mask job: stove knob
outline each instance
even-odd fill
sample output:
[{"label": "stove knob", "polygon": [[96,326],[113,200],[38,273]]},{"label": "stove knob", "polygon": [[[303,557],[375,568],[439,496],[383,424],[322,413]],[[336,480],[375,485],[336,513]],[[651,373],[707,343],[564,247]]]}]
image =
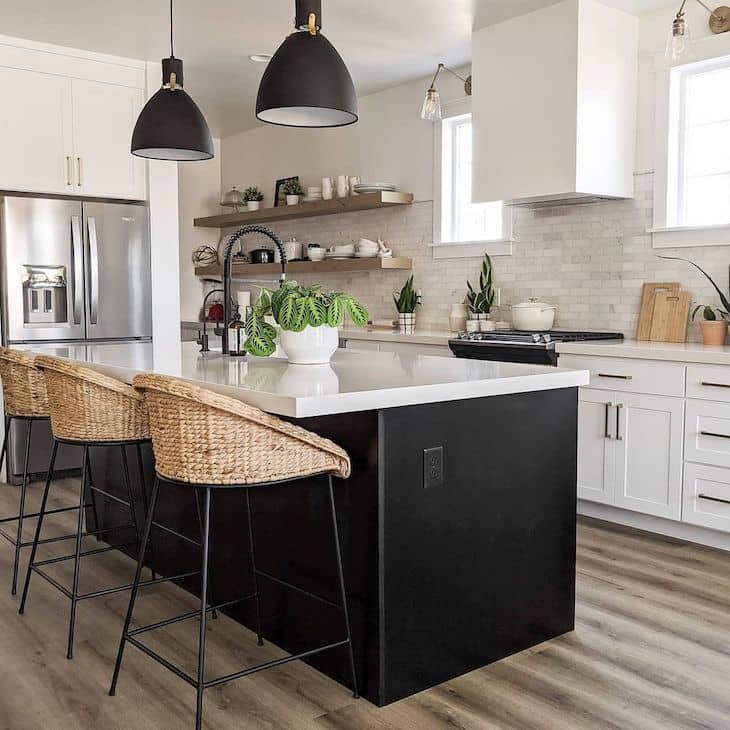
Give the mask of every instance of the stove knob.
[{"label": "stove knob", "polygon": [[541,337],[543,337],[539,334],[532,334],[532,341],[535,343],[540,343],[541,341]]},{"label": "stove knob", "polygon": [[543,337],[543,342],[547,344],[551,343],[552,342],[552,338],[550,334],[544,334]]}]

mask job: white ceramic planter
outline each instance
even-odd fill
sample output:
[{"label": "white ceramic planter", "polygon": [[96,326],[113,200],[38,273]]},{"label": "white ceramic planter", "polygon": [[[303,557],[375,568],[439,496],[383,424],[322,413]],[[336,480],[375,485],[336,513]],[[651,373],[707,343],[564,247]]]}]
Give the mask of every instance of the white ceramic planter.
[{"label": "white ceramic planter", "polygon": [[286,195],[286,201],[287,205],[297,205],[299,202],[300,196],[298,195]]},{"label": "white ceramic planter", "polygon": [[260,209],[260,201],[247,201],[247,209],[250,211],[256,211]]},{"label": "white ceramic planter", "polygon": [[416,313],[399,313],[398,317],[399,321],[399,328],[402,333],[412,334],[414,332],[416,324]]},{"label": "white ceramic planter", "polygon": [[309,364],[328,364],[339,344],[339,330],[325,325],[319,327],[312,327],[308,326],[301,332],[296,332],[281,330],[279,340],[280,347],[285,352],[290,363],[302,365]]}]

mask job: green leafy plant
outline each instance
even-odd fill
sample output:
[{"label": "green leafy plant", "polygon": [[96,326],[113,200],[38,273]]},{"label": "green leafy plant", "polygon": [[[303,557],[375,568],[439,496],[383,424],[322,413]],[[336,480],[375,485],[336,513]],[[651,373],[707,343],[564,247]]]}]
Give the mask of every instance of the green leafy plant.
[{"label": "green leafy plant", "polygon": [[688,263],[702,273],[718,294],[723,309],[720,309],[715,310],[722,315],[723,319],[729,316],[730,310],[730,299],[719,287],[706,271],[698,265],[690,260],[680,257],[658,255],[659,258],[670,260],[682,261]]},{"label": "green leafy plant", "polygon": [[287,195],[303,195],[304,191],[301,185],[298,181],[290,180],[284,184],[284,193]]},{"label": "green leafy plant", "polygon": [[414,313],[417,307],[420,303],[420,299],[413,285],[413,276],[411,275],[405,283],[399,293],[393,292],[393,298],[396,308],[399,313]]},{"label": "green leafy plant", "polygon": [[495,295],[493,283],[493,268],[491,260],[488,254],[485,254],[480,270],[479,285],[479,289],[474,289],[469,281],[467,281],[468,290],[466,300],[469,309],[472,314],[489,314],[493,305]]},{"label": "green leafy plant", "polygon": [[252,186],[247,188],[244,192],[244,197],[245,201],[250,202],[259,202],[263,200],[264,196],[256,186]]},{"label": "green leafy plant", "polygon": [[710,305],[704,305],[700,304],[695,307],[692,313],[691,318],[693,322],[699,310],[702,310],[702,319],[706,321],[713,321],[724,320],[727,318],[728,314],[720,309],[714,308]]},{"label": "green leafy plant", "polygon": [[366,308],[351,296],[341,292],[324,293],[319,284],[305,287],[292,280],[285,282],[279,290],[261,288],[259,297],[247,314],[245,323],[247,339],[245,345],[246,352],[262,358],[271,355],[275,350],[276,329],[269,323],[265,321],[266,315],[272,315],[274,319],[285,331],[301,332],[308,326],[314,327],[327,326],[335,328],[342,325],[346,313],[355,325],[364,326],[370,318]]}]

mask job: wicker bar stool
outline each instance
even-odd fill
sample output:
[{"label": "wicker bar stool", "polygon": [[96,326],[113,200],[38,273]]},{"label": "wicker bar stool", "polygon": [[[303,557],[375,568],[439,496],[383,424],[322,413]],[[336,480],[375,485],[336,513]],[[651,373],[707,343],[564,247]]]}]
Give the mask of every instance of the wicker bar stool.
[{"label": "wicker bar stool", "polygon": [[[20,491],[18,511],[16,515],[0,518],[1,525],[17,521],[15,536],[0,527],[0,535],[13,545],[15,552],[13,566],[11,594],[16,595],[18,571],[21,549],[33,545],[32,541],[23,541],[23,526],[26,519],[39,517],[39,513],[25,513],[26,497],[29,480],[29,463],[34,422],[50,420],[49,408],[44,376],[36,366],[34,356],[23,351],[0,348],[0,377],[3,391],[5,432],[0,457],[0,471],[7,456],[9,434],[12,422],[25,422],[27,427],[22,481]],[[53,514],[76,510],[76,506],[47,510]],[[92,506],[96,517],[96,504],[92,494]]]},{"label": "wicker bar stool", "polygon": [[[44,374],[54,441],[48,477],[43,495],[29,562],[19,613],[24,614],[32,573],[36,573],[64,594],[71,602],[68,636],[67,658],[72,659],[77,602],[131,589],[132,583],[86,593],[79,593],[80,558],[141,543],[140,529],[136,518],[126,450],[128,446],[136,446],[142,496],[146,509],[147,501],[140,445],[150,441],[149,425],[145,406],[139,392],[125,383],[64,359],[38,355],[33,363]],[[78,521],[75,535],[75,552],[71,555],[36,561],[38,545],[55,539],[40,540],[59,443],[82,446],[85,468],[82,473],[78,507]],[[91,475],[89,449],[96,446],[120,447],[127,501],[94,485]],[[90,491],[125,507],[129,510],[131,520],[129,524],[106,526],[101,530],[91,532],[83,530],[84,502],[87,486]],[[109,533],[134,527],[136,541],[125,545],[111,545],[81,552],[82,537]],[[44,566],[59,563],[73,559],[73,582],[70,590],[43,571]]]},{"label": "wicker bar stool", "polygon": [[[136,376],[132,384],[143,392],[148,409],[157,470],[136,573],[109,693],[114,696],[127,641],[197,689],[196,728],[202,727],[203,690],[281,664],[339,647],[348,646],[354,698],[358,693],[338,529],[332,476],[347,478],[351,472],[348,454],[333,442],[236,400],[166,376],[148,374]],[[250,489],[289,482],[320,474],[328,484],[335,553],[345,636],[342,640],[212,679],[205,679],[205,647],[207,614],[218,608],[251,599],[256,601],[258,642],[262,645],[257,576],[266,574],[256,569]],[[147,544],[154,521],[154,514],[161,482],[194,490],[202,495],[202,531],[200,609],[168,620],[130,630]],[[255,593],[215,606],[209,604],[208,566],[210,549],[210,517],[213,491],[244,488],[247,502],[250,555]],[[200,617],[197,676],[193,677],[139,641],[139,635],[181,620]],[[291,584],[279,581],[284,586],[325,602],[329,602]]]}]

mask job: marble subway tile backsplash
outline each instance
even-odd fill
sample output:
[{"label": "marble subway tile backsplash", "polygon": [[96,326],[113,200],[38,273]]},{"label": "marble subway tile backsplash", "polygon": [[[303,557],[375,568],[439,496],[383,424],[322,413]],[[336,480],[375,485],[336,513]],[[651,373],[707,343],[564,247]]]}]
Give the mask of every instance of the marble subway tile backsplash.
[{"label": "marble subway tile backsplash", "polygon": [[[688,264],[656,258],[658,252],[690,258],[706,269],[722,288],[727,288],[730,247],[720,246],[658,251],[652,248],[651,235],[646,232],[652,222],[653,174],[637,174],[635,199],[541,209],[513,209],[513,255],[494,257],[495,285],[501,289],[501,315],[509,320],[509,305],[533,297],[558,305],[556,326],[564,328],[618,330],[631,337],[635,332],[643,281],[680,281],[697,302],[716,302],[717,297],[709,284]],[[411,257],[416,286],[423,291],[423,304],[418,313],[419,327],[446,329],[451,303],[464,299],[467,278],[477,282],[480,258],[433,259],[431,250],[433,206],[429,200],[404,208],[391,208],[286,222],[273,226],[284,241],[294,236],[303,243],[318,243],[324,246],[366,238],[384,238],[397,255]],[[319,280],[329,288],[347,290],[366,304],[374,319],[392,318],[395,312],[391,293],[402,285],[409,272],[394,271],[319,276],[297,275],[304,284]],[[697,323],[690,326],[690,339],[700,339]],[[247,250],[262,242],[253,237],[247,240]]]}]

